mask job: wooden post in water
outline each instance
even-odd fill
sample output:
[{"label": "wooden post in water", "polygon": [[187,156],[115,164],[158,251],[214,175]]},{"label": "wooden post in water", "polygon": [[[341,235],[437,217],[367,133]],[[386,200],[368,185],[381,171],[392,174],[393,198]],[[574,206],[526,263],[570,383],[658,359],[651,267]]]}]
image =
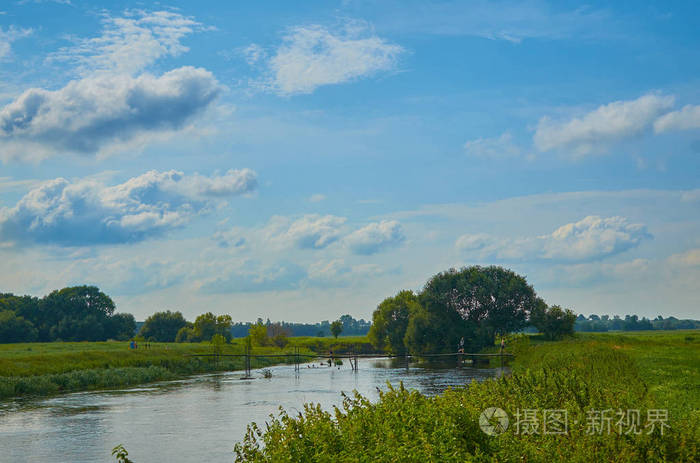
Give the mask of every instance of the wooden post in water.
[{"label": "wooden post in water", "polygon": [[296,374],[299,374],[300,372],[300,364],[299,351],[299,347],[295,347],[294,350],[295,370]]},{"label": "wooden post in water", "polygon": [[245,366],[245,375],[243,379],[251,379],[251,342],[250,337],[246,341],[244,353],[245,352],[244,362]]}]

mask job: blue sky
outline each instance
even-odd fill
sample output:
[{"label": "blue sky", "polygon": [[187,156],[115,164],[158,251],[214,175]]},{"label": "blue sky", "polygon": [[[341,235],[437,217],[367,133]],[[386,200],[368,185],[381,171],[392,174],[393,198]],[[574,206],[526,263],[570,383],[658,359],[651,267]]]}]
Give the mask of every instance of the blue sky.
[{"label": "blue sky", "polygon": [[70,284],[95,284],[114,297],[119,309],[142,318],[159,309],[181,310],[189,319],[205,311],[231,314],[236,321],[262,317],[299,321],[331,320],[344,313],[367,319],[380,300],[402,289],[419,290],[430,275],[453,266],[499,264],[524,274],[548,303],[564,305],[580,313],[700,316],[700,6],[695,2],[576,2],[396,1],[241,2],[177,1],[164,3],[25,0],[0,5],[0,271],[3,291],[39,295]]}]

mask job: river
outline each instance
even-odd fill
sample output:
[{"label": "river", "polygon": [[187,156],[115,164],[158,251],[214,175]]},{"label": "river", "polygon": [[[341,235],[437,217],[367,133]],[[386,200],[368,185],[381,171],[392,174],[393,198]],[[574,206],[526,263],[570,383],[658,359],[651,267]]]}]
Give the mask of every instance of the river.
[{"label": "river", "polygon": [[341,392],[351,393],[356,390],[371,400],[379,398],[377,388],[386,389],[387,381],[396,386],[402,381],[406,387],[432,395],[450,387],[503,374],[502,369],[455,368],[451,365],[411,364],[408,369],[395,360],[381,359],[361,359],[358,372],[353,372],[347,363],[339,368],[303,366],[298,376],[291,365],[271,367],[272,377],[264,378],[261,370],[253,370],[253,380],[241,380],[242,372],[200,375],[181,380],[157,383],[122,390],[75,393],[40,399],[23,399],[0,403],[0,462],[81,463],[111,461],[111,448],[122,443],[129,452],[129,457],[139,463],[212,461],[217,462],[233,462],[233,446],[244,437],[247,424],[252,421],[262,424],[281,407],[291,412],[299,411],[305,402],[320,403],[326,410],[342,403]]}]

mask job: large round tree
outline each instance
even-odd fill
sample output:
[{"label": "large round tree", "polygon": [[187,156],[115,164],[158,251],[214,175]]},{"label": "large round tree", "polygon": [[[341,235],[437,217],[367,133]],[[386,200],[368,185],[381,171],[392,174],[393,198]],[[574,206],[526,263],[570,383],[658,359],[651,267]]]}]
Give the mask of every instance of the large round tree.
[{"label": "large round tree", "polygon": [[466,347],[476,349],[486,345],[493,345],[496,335],[520,330],[526,326],[529,313],[535,305],[537,297],[533,288],[527,283],[526,279],[510,270],[496,266],[482,267],[477,265],[460,269],[453,269],[437,274],[427,282],[420,296],[421,303],[430,316],[432,324],[438,323],[445,336],[440,345],[443,349],[454,349],[461,337],[465,337]]}]

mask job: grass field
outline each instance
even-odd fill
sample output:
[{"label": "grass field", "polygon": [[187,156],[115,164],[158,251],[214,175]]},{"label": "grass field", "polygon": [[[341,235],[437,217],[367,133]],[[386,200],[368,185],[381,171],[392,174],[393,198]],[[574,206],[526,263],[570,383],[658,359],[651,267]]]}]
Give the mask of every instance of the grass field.
[{"label": "grass field", "polygon": [[[236,447],[236,461],[243,462],[306,461],[311,462],[343,461],[348,462],[382,461],[427,462],[501,461],[562,462],[618,461],[623,462],[698,461],[700,457],[700,332],[696,331],[659,332],[576,335],[575,339],[557,342],[542,342],[536,337],[523,336],[508,347],[517,354],[512,366],[512,375],[447,391],[433,398],[397,386],[383,394],[377,403],[371,403],[361,397],[348,397],[343,408],[329,413],[309,404],[302,415],[281,415],[262,429],[252,424],[244,441]],[[499,407],[507,412],[511,421],[508,429],[500,435],[488,436],[479,426],[480,415],[487,407]],[[543,431],[545,410],[566,410],[566,432],[559,434]],[[668,412],[663,433],[650,417],[659,410]],[[528,412],[534,417],[534,423],[524,418]],[[550,425],[550,430],[561,431],[561,427]],[[639,421],[633,417],[638,409]]]},{"label": "grass field", "polygon": [[[129,349],[127,342],[96,342],[0,344],[0,399],[26,395],[45,395],[63,392],[128,386],[153,381],[170,379],[189,374],[243,369],[243,358],[222,357],[218,360],[188,356],[194,354],[209,354],[213,352],[209,343],[151,343],[149,350],[142,344],[135,350]],[[337,352],[346,352],[355,348],[359,353],[371,348],[365,337],[318,338],[300,337],[289,339],[289,344],[283,349],[275,347],[254,347],[252,353],[270,355],[293,353],[293,347],[299,347],[303,355],[325,355],[330,350]],[[290,363],[294,360],[288,357],[252,359],[252,367],[258,368],[278,363]],[[243,339],[235,339],[224,347],[223,354],[241,354],[243,350]]]}]

